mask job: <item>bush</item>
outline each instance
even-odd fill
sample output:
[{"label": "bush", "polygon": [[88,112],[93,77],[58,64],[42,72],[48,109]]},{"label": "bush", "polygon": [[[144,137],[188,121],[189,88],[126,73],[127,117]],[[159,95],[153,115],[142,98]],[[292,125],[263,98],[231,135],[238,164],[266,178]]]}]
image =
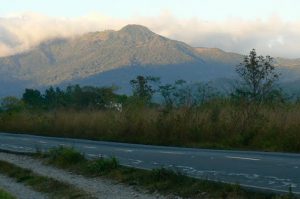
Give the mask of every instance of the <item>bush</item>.
[{"label": "bush", "polygon": [[158,182],[163,181],[167,181],[178,182],[182,181],[182,180],[185,176],[179,171],[177,171],[169,169],[164,168],[160,168],[158,169],[153,169],[151,172],[151,176],[152,176],[154,181]]},{"label": "bush", "polygon": [[3,199],[14,199],[16,198],[12,196],[12,195],[5,191],[1,189],[0,190],[0,198]]},{"label": "bush", "polygon": [[117,159],[113,157],[111,158],[102,158],[89,162],[86,167],[87,172],[92,174],[96,174],[102,175],[100,174],[106,173],[118,168],[119,167],[119,163]]},{"label": "bush", "polygon": [[53,163],[59,166],[68,166],[78,164],[83,162],[86,161],[84,155],[72,148],[62,147],[61,145],[61,147],[50,149],[48,153],[47,154],[49,162]]}]

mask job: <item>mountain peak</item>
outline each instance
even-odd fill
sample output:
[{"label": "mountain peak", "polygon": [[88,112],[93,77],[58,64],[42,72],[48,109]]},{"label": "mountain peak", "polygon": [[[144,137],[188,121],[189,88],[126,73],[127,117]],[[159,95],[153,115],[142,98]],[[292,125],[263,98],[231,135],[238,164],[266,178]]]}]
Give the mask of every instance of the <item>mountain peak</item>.
[{"label": "mountain peak", "polygon": [[141,25],[135,24],[129,24],[127,25],[120,30],[120,32],[129,32],[127,33],[139,32],[146,33],[146,32],[154,34],[152,31],[151,31],[146,27]]},{"label": "mountain peak", "polygon": [[126,37],[131,38],[137,41],[146,40],[144,41],[148,40],[153,39],[153,38],[156,34],[150,30],[146,27],[141,25],[131,24],[124,27],[119,31],[118,31],[121,35]]}]

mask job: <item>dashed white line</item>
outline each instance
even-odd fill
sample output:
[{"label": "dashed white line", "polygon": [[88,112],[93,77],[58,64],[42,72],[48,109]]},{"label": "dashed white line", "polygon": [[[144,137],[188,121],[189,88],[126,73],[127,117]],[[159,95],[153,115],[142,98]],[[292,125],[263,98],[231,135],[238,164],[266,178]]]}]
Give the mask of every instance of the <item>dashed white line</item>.
[{"label": "dashed white line", "polygon": [[180,152],[166,151],[159,151],[159,153],[168,154],[181,155],[185,154],[186,153]]},{"label": "dashed white line", "polygon": [[130,153],[134,151],[130,149],[129,149],[114,149],[117,151],[127,152]]},{"label": "dashed white line", "polygon": [[226,158],[233,159],[247,160],[254,161],[258,161],[261,159],[255,158],[242,157],[232,156],[225,156]]},{"label": "dashed white line", "polygon": [[96,147],[92,146],[84,146],[84,148],[92,149],[96,149]]}]

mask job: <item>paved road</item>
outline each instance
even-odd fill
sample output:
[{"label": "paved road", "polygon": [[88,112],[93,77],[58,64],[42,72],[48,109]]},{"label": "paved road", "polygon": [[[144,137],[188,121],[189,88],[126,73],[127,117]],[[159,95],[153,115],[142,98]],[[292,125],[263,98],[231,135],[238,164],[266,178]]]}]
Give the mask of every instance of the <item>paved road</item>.
[{"label": "paved road", "polygon": [[140,145],[86,140],[76,139],[47,137],[17,134],[0,133],[0,149],[22,152],[34,152],[37,150],[45,150],[57,146],[71,146],[79,150],[92,158],[102,156],[114,156],[118,158],[121,164],[134,167],[148,169],[162,167],[178,169],[193,177],[233,183],[238,183],[243,186],[277,192],[287,192],[291,186],[293,192],[300,195],[300,154],[276,153],[242,151],[212,150],[187,148],[169,147]]}]

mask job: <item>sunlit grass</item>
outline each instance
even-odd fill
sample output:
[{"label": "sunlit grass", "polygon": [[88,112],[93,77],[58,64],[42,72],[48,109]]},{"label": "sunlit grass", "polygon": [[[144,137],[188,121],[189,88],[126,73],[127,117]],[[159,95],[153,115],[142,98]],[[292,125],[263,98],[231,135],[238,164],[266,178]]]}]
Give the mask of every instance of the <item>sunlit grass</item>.
[{"label": "sunlit grass", "polygon": [[148,144],[199,147],[255,150],[300,152],[300,106],[296,104],[289,105],[289,104],[272,107],[268,106],[259,107],[258,111],[251,117],[245,114],[245,107],[235,106],[226,102],[215,102],[192,109],[187,109],[183,108],[166,111],[158,108],[125,108],[123,112],[98,110],[83,110],[79,111],[71,110],[61,110],[46,112],[34,112],[26,111],[17,113],[9,114],[2,113],[0,117],[0,130],[11,132],[24,132],[45,135],[69,137],[116,141]]}]

